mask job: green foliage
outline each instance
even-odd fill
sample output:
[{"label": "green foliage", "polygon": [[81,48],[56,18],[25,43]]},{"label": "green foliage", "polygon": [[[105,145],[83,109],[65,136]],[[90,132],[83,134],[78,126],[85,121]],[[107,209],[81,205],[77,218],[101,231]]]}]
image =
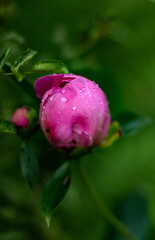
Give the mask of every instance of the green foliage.
[{"label": "green foliage", "polygon": [[33,59],[32,58],[37,54],[37,53],[38,52],[31,49],[28,48],[28,49],[21,53],[17,59],[14,63],[14,66],[13,64],[12,69],[16,72],[20,71],[18,70]]},{"label": "green foliage", "polygon": [[10,53],[10,48],[6,49],[5,50],[0,58],[0,70],[1,70],[8,58]]},{"label": "green foliage", "polygon": [[[29,47],[39,50],[39,59],[60,59],[67,64],[70,72],[84,76],[98,83],[107,96],[112,116],[116,116],[119,112],[130,111],[136,112],[141,116],[151,116],[154,120],[155,114],[153,100],[155,95],[154,80],[155,76],[154,39],[154,24],[155,20],[154,7],[154,0],[142,1],[125,1],[117,0],[112,2],[108,1],[86,1],[80,0],[75,2],[71,0],[47,1],[45,5],[42,1],[2,0],[0,4],[0,40],[1,52],[11,47],[10,63],[14,61],[23,50]],[[134,226],[128,225],[131,229],[139,231],[141,239],[154,240],[155,218],[155,157],[154,144],[155,128],[146,124],[146,118],[137,116],[132,118],[128,117],[122,122],[123,117],[114,118],[120,125],[123,132],[123,137],[109,148],[94,148],[87,154],[84,149],[77,149],[77,155],[83,162],[93,183],[103,200],[107,202],[111,209],[118,209],[118,215],[127,224],[129,219]],[[25,184],[21,176],[18,158],[20,141],[15,134],[1,134],[0,141],[1,150],[0,171],[1,176],[0,181],[0,220],[2,227],[0,233],[0,240],[16,239],[61,240],[79,240],[120,239],[96,211],[96,207],[91,203],[85,189],[76,173],[76,169],[73,168],[71,191],[69,191],[63,204],[54,214],[51,228],[47,229],[40,214],[40,207],[34,199],[34,195]],[[12,72],[9,68],[5,72],[6,60],[3,66],[3,72],[0,72],[0,113],[1,119],[10,119],[13,109],[21,104],[28,104],[32,105],[36,102],[33,84],[37,77],[44,75],[43,71],[31,70],[31,64],[27,65],[28,72],[24,80],[20,83],[17,78],[25,70],[21,67],[18,72]],[[39,157],[41,179],[46,179],[48,171],[52,172],[60,164],[61,160],[53,149],[48,144],[40,131],[32,137],[31,142],[33,148]],[[135,207],[131,206],[129,195],[133,192],[139,192],[144,196],[145,206],[139,198]],[[145,227],[150,219],[153,229],[145,239]],[[45,66],[45,75],[60,69],[53,67]],[[123,207],[124,197],[128,200],[125,204],[125,212]],[[36,188],[40,193],[40,182]],[[39,111],[39,101],[35,106]],[[15,84],[19,85],[22,89],[18,89]],[[144,131],[139,131],[143,125]],[[138,211],[140,206],[142,215]],[[149,213],[147,220],[145,213]],[[132,136],[123,138],[132,134]]]},{"label": "green foliage", "polygon": [[21,157],[20,155],[21,162],[21,166],[22,172],[27,181],[31,188],[32,188],[37,181],[38,180],[39,168],[37,159],[34,152],[33,151],[30,146],[25,140],[22,144],[21,149]]},{"label": "green foliage", "polygon": [[15,134],[16,132],[16,130],[12,122],[6,121],[0,121],[0,133],[8,133]]},{"label": "green foliage", "polygon": [[48,59],[50,60],[44,60],[40,61],[33,66],[32,70],[35,72],[44,72],[44,73],[48,72],[52,74],[53,73],[69,73],[68,69],[67,68],[64,64],[64,63],[58,60],[52,59]]},{"label": "green foliage", "polygon": [[151,119],[150,118],[142,117],[138,115],[135,113],[130,112],[126,112],[121,114],[116,118],[116,119],[120,124],[122,131],[122,135],[125,136],[136,134],[140,129],[150,124],[151,123]]},{"label": "green foliage", "polygon": [[69,164],[70,163],[66,162],[56,170],[56,171],[48,181],[45,186],[44,190],[43,191],[41,202],[41,208],[44,214],[48,225],[49,225],[50,221],[51,212],[59,205],[64,198],[69,188],[70,184],[70,173]]}]

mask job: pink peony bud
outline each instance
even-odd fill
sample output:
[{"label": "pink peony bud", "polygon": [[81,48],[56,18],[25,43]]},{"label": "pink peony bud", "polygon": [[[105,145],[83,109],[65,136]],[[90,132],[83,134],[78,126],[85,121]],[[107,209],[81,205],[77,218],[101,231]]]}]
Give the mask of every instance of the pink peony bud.
[{"label": "pink peony bud", "polygon": [[15,110],[12,116],[11,120],[15,127],[16,127],[17,131],[17,132],[21,137],[25,138],[29,137],[36,131],[38,127],[38,123],[37,114],[35,110],[33,108],[25,106],[23,106]]},{"label": "pink peony bud", "polygon": [[83,146],[88,147],[92,146],[99,145],[105,137],[107,133],[110,123],[110,115],[107,102],[106,97],[102,90],[101,90],[97,84],[83,77],[71,74],[52,74],[54,75],[45,76],[40,78],[35,81],[35,85],[36,95],[41,98],[40,115],[39,117],[40,121],[40,125],[48,141],[54,146],[58,148],[69,148],[79,146]]},{"label": "pink peony bud", "polygon": [[21,107],[15,110],[15,112],[13,113],[11,121],[14,123],[15,127],[22,127],[22,128],[27,126],[29,121],[27,115],[27,108],[23,106],[24,107]]}]

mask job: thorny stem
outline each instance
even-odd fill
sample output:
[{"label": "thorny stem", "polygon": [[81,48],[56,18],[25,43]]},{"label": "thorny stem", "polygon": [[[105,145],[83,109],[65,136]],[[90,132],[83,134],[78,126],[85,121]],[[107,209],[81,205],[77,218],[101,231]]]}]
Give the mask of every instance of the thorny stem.
[{"label": "thorny stem", "polygon": [[81,176],[81,178],[86,188],[88,193],[95,204],[97,208],[100,213],[107,221],[110,224],[123,236],[128,240],[138,240],[138,238],[122,223],[112,212],[106,205],[102,200],[96,191],[96,190],[92,184],[91,180],[90,179],[82,165],[80,160],[76,160],[78,161],[75,161],[77,165],[77,168]]}]

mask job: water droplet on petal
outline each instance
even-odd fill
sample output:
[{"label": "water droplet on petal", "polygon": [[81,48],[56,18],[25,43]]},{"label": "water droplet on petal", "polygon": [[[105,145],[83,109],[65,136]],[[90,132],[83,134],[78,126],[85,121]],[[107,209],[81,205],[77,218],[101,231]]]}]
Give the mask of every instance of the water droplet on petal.
[{"label": "water droplet on petal", "polygon": [[43,106],[43,111],[45,108],[45,106]]},{"label": "water droplet on petal", "polygon": [[71,108],[75,111],[77,108],[78,107],[74,106]]},{"label": "water droplet on petal", "polygon": [[54,98],[54,96],[51,96],[50,99],[51,102]]},{"label": "water droplet on petal", "polygon": [[79,90],[80,94],[82,91],[83,90]]},{"label": "water droplet on petal", "polygon": [[60,101],[65,103],[66,101],[67,103],[67,99],[65,97],[61,97],[60,100]]},{"label": "water droplet on petal", "polygon": [[62,93],[65,93],[66,92],[65,89],[62,89]]},{"label": "water droplet on petal", "polygon": [[84,92],[86,90],[84,86],[82,89]]}]

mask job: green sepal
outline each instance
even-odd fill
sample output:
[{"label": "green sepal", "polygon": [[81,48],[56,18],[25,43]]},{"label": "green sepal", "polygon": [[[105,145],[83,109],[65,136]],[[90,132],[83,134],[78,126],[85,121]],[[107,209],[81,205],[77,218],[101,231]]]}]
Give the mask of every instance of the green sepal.
[{"label": "green sepal", "polygon": [[101,144],[101,146],[105,147],[109,147],[111,146],[120,139],[122,133],[119,123],[117,121],[113,121],[110,126],[106,137]]}]

